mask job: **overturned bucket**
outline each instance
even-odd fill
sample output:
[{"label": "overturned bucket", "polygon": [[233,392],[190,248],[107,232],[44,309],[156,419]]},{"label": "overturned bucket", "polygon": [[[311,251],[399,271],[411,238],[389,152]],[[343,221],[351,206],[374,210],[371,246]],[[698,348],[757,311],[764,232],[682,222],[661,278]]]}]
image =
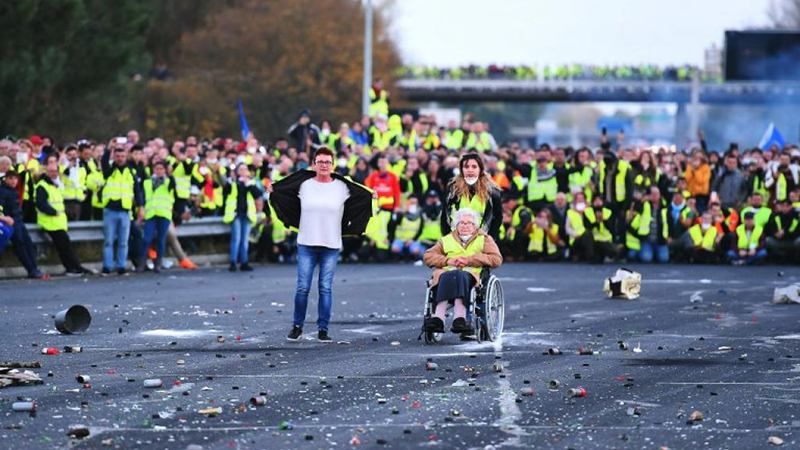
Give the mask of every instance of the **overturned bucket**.
[{"label": "overturned bucket", "polygon": [[87,330],[91,323],[91,315],[88,309],[81,305],[74,305],[67,309],[59,312],[55,316],[55,325],[58,331],[64,334],[70,334],[83,332]]}]

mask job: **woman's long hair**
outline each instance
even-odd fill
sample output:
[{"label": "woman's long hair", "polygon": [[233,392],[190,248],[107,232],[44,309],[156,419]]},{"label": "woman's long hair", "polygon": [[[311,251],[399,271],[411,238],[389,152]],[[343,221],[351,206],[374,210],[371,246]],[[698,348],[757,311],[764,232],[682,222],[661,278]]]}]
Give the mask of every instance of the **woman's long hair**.
[{"label": "woman's long hair", "polygon": [[478,153],[467,153],[461,159],[459,165],[460,173],[451,180],[449,188],[452,198],[459,199],[463,197],[470,198],[470,187],[467,183],[463,175],[463,168],[467,161],[472,160],[476,161],[480,170],[478,180],[474,186],[475,194],[479,197],[482,202],[486,202],[491,196],[491,190],[497,188],[492,179],[486,174],[483,161]]}]

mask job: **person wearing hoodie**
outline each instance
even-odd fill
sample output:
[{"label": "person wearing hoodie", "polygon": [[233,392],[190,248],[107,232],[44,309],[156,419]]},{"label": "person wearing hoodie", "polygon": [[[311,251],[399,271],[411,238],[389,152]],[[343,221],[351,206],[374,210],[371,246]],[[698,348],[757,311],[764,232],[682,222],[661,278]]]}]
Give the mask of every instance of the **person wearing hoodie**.
[{"label": "person wearing hoodie", "polygon": [[310,111],[306,109],[300,113],[296,122],[288,129],[287,133],[292,142],[292,146],[296,148],[299,152],[304,152],[310,154],[314,152],[321,144],[321,131],[317,125],[311,123],[311,118]]}]

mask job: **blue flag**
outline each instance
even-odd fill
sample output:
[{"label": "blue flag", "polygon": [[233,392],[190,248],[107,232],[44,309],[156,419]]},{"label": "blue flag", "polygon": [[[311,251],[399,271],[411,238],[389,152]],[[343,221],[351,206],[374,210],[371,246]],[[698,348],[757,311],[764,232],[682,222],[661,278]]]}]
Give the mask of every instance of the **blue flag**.
[{"label": "blue flag", "polygon": [[773,144],[777,145],[781,149],[785,146],[785,141],[779,130],[775,127],[774,123],[770,123],[762,137],[760,142],[758,146],[763,150],[770,148]]},{"label": "blue flag", "polygon": [[241,99],[239,99],[237,103],[238,103],[238,108],[240,125],[242,136],[242,138],[246,140],[249,134],[250,134],[250,130],[244,113]]}]

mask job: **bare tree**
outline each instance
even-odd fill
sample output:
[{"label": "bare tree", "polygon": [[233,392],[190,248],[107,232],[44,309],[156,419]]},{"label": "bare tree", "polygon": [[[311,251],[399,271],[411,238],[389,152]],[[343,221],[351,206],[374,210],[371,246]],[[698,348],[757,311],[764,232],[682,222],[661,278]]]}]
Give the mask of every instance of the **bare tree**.
[{"label": "bare tree", "polygon": [[772,0],[767,13],[774,27],[780,29],[796,29],[800,28],[800,0]]}]

